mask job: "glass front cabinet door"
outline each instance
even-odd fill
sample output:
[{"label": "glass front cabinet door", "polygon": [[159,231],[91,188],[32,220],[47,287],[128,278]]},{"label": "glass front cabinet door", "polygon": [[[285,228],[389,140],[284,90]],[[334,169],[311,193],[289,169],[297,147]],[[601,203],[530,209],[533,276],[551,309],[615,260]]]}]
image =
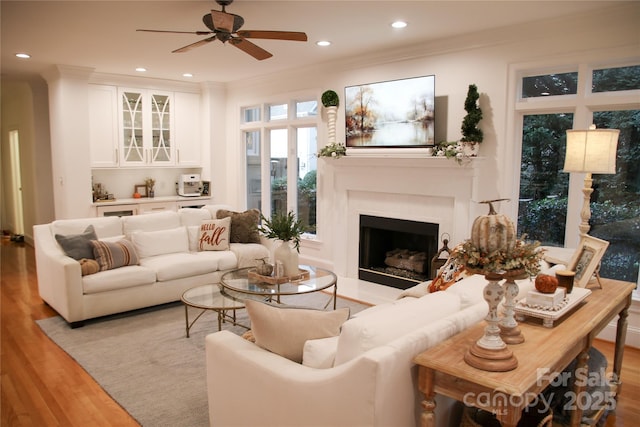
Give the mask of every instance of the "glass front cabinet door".
[{"label": "glass front cabinet door", "polygon": [[165,166],[174,164],[173,145],[173,117],[172,113],[173,95],[169,93],[163,93],[156,91],[151,91],[120,89],[119,94],[121,113],[121,133],[120,166]]}]

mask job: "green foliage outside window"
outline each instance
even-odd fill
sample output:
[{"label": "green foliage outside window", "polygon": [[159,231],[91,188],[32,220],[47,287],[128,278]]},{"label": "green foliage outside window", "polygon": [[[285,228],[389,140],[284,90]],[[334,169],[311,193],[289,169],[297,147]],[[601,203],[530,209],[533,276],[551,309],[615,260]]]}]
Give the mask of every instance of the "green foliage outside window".
[{"label": "green foliage outside window", "polygon": [[[597,128],[621,129],[617,153],[616,174],[594,174],[591,201],[590,235],[609,241],[610,245],[603,259],[600,272],[601,276],[636,282],[638,278],[638,264],[640,260],[640,110],[593,112],[593,122]],[[562,172],[565,156],[566,130],[573,128],[573,114],[558,114],[525,115],[523,122],[523,137],[518,224],[518,233],[526,233],[530,239],[541,241],[545,245],[563,246],[566,221],[569,174]],[[633,66],[593,71],[593,92],[640,89],[640,66]],[[568,73],[563,75],[538,76],[523,79],[525,96],[539,96],[548,91],[555,95],[573,92],[578,73]]]}]

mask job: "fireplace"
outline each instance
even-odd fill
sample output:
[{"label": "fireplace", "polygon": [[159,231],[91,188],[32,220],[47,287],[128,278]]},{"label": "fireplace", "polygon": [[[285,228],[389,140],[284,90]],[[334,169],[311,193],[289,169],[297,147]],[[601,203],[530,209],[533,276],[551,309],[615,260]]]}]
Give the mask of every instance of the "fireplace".
[{"label": "fireplace", "polygon": [[363,280],[402,289],[406,289],[431,278],[431,260],[437,251],[437,243],[439,228],[438,224],[408,220],[365,215],[360,215],[359,250],[359,262],[358,277]]}]

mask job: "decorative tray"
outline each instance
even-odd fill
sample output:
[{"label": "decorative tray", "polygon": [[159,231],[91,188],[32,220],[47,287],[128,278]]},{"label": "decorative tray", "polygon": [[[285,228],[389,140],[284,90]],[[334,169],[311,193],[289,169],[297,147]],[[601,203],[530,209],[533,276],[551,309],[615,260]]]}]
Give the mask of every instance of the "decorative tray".
[{"label": "decorative tray", "polygon": [[519,300],[514,309],[517,320],[524,320],[525,316],[543,319],[543,326],[550,328],[553,327],[553,322],[560,318],[591,294],[591,290],[583,288],[574,287],[571,293],[568,295],[560,306],[546,309],[528,306],[525,299]]},{"label": "decorative tray", "polygon": [[255,270],[248,270],[248,278],[257,280],[274,285],[285,283],[302,281],[310,278],[310,271],[303,269],[299,269],[299,274],[292,276],[283,276],[279,277],[271,276],[266,276],[258,274]]}]

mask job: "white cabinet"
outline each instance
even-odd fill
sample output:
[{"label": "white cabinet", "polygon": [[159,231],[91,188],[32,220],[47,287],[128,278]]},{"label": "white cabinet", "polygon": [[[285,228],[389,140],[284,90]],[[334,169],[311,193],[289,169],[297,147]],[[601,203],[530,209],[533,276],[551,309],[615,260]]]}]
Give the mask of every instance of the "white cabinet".
[{"label": "white cabinet", "polygon": [[118,88],[120,127],[119,165],[139,167],[144,166],[170,166],[175,164],[174,156],[173,126],[173,93],[148,90]]},{"label": "white cabinet", "polygon": [[116,86],[89,85],[88,93],[89,95],[89,136],[91,167],[95,168],[114,167],[118,167],[118,113],[117,102],[118,98]]},{"label": "white cabinet", "polygon": [[96,215],[100,217],[101,216],[130,216],[138,214],[138,205],[134,204],[129,205],[114,205],[96,206]]},{"label": "white cabinet", "polygon": [[176,202],[154,202],[152,203],[146,203],[138,205],[137,213],[138,215],[145,214],[161,212],[170,211],[176,211],[177,207]]},{"label": "white cabinet", "polygon": [[200,125],[200,95],[193,93],[174,92],[175,138],[176,156],[175,161],[176,165],[183,166],[201,166],[202,149]]}]

